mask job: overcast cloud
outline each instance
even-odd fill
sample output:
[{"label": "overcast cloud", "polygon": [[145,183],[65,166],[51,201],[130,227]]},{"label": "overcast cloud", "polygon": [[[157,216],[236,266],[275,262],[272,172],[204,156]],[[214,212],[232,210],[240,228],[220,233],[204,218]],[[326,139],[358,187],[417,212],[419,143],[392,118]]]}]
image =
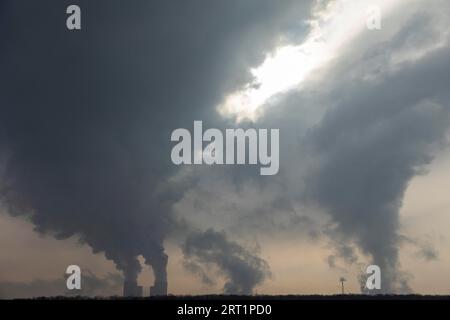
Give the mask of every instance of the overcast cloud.
[{"label": "overcast cloud", "polygon": [[[249,293],[269,280],[271,260],[260,250],[248,249],[243,243],[250,241],[261,242],[272,235],[292,237],[299,242],[326,243],[330,253],[323,258],[323,264],[346,270],[353,265],[379,264],[383,271],[382,291],[404,293],[412,289],[399,256],[403,244],[421,248],[417,258],[432,261],[440,260],[432,242],[423,242],[414,233],[404,242],[401,213],[404,197],[412,180],[430,170],[435,155],[446,149],[450,107],[449,10],[445,0],[377,2],[384,8],[382,30],[370,32],[365,26],[366,11],[356,10],[352,1],[273,1],[269,0],[193,1],[77,1],[83,12],[83,30],[70,33],[65,26],[65,9],[71,1],[13,1],[0,3],[0,120],[1,200],[6,214],[31,220],[36,231],[62,241],[75,236],[95,253],[104,253],[126,280],[136,280],[141,270],[140,256],[153,269],[156,282],[169,280],[169,288],[178,286],[167,272],[167,241],[175,241],[183,251],[186,269],[208,286],[216,284],[204,270],[204,265],[215,265],[224,281],[224,293]],[[277,176],[261,177],[254,166],[176,167],[170,161],[170,133],[177,128],[192,128],[193,120],[202,120],[206,128],[280,128],[280,172]],[[300,81],[265,100],[249,120],[246,113],[218,112],[229,95],[259,85],[251,71],[263,64],[268,54],[276,57],[278,47],[308,45],[317,37],[327,45],[315,53],[323,58],[310,70],[302,67]],[[53,284],[36,280],[28,284],[1,283],[3,297],[20,296],[23,288],[39,295],[54,295]],[[344,18],[362,22],[341,37],[332,24]],[[116,279],[94,287],[95,294],[112,294]],[[351,274],[356,282],[361,274]]]}]

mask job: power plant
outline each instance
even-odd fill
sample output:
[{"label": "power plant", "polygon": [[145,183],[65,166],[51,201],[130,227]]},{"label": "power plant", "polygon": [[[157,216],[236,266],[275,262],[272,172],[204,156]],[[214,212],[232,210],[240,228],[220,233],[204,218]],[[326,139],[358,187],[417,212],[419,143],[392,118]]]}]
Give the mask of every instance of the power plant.
[{"label": "power plant", "polygon": [[167,282],[161,282],[163,281],[156,282],[156,280],[154,284],[151,288],[150,286],[150,296],[163,296],[167,295]]},{"label": "power plant", "polygon": [[[123,292],[123,296],[126,297],[142,297],[143,295],[143,287],[138,285],[137,282],[133,281],[124,281]],[[166,296],[167,294],[167,282],[158,281],[160,282],[155,282],[153,286],[150,287],[150,296]]]},{"label": "power plant", "polygon": [[[167,280],[167,269],[168,257],[164,252],[162,248],[158,248],[153,250],[148,250],[149,253],[143,256],[145,260],[145,265],[151,266],[154,277],[154,284],[148,290],[150,296],[166,296],[168,287]],[[120,269],[122,270],[124,279],[123,288],[123,297],[144,297],[143,287],[138,285],[138,276],[142,269],[141,264],[137,256],[128,260],[126,264],[122,265]],[[147,295],[146,291],[145,295]]]},{"label": "power plant", "polygon": [[123,296],[126,297],[142,297],[142,286],[138,286],[137,282],[131,281],[125,281],[124,283],[123,292]]}]

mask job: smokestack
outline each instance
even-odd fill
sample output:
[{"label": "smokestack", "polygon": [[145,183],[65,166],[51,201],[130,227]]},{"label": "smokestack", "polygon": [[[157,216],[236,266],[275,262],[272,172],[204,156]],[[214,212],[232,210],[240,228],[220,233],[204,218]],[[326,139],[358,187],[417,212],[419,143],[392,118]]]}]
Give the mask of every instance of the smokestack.
[{"label": "smokestack", "polygon": [[154,285],[150,287],[150,296],[166,296],[167,294],[167,282],[163,281],[155,281]]},{"label": "smokestack", "polygon": [[124,282],[123,295],[125,297],[142,297],[142,286],[138,286],[136,281],[126,281]]},{"label": "smokestack", "polygon": [[154,285],[150,287],[150,296],[163,296],[167,295],[167,289],[168,285],[167,280],[167,270],[168,256],[164,253],[163,248],[160,248],[160,254],[153,254],[155,250],[149,251],[149,255],[145,255],[146,260],[146,264],[150,265],[152,267],[154,275]]},{"label": "smokestack", "polygon": [[341,277],[339,281],[341,284],[341,292],[343,296],[345,293],[344,286],[344,282],[347,281],[344,277]]}]

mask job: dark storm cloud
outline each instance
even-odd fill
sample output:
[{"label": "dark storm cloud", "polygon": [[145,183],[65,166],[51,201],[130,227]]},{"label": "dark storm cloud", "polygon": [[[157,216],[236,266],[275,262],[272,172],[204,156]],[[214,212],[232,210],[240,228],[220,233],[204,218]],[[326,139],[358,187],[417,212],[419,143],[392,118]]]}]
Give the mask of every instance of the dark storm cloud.
[{"label": "dark storm cloud", "polygon": [[188,269],[196,274],[201,274],[204,282],[209,283],[204,279],[205,269],[215,265],[219,270],[219,275],[227,279],[223,289],[225,294],[251,294],[257,285],[262,284],[270,274],[269,266],[266,261],[246,249],[237,243],[229,239],[224,232],[217,232],[209,228],[207,231],[203,232],[194,233],[189,236],[182,247]]},{"label": "dark storm cloud", "polygon": [[309,13],[309,2],[287,1],[281,3],[267,0],[229,1],[135,1],[131,4],[123,1],[75,1],[82,9],[82,31],[70,32],[65,27],[66,7],[74,1],[15,1],[2,1],[0,15],[0,146],[2,157],[7,157],[1,187],[2,200],[9,206],[10,213],[17,215],[28,214],[39,232],[52,233],[59,239],[77,235],[97,252],[104,251],[129,280],[136,279],[140,266],[136,257],[142,254],[155,273],[156,281],[165,281],[167,257],[162,243],[173,223],[170,213],[172,203],[180,197],[182,189],[164,183],[174,170],[170,160],[170,134],[173,129],[190,126],[195,119],[217,121],[214,108],[225,93],[250,79],[249,67],[258,64],[277,40],[280,32]]}]

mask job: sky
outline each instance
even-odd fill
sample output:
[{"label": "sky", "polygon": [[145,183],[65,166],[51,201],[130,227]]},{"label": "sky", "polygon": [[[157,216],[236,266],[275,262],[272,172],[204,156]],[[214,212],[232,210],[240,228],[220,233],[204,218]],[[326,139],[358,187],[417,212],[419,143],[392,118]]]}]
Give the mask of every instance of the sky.
[{"label": "sky", "polygon": [[[122,281],[137,281],[147,295],[152,284],[167,281],[169,294],[334,294],[340,292],[339,278],[346,277],[346,292],[364,292],[365,268],[374,263],[382,268],[382,293],[450,294],[450,214],[449,182],[450,178],[450,89],[450,10],[445,0],[313,0],[143,1],[44,1],[7,0],[0,3],[0,241],[0,298],[9,298],[67,294],[64,271],[69,264],[79,265],[83,273],[83,295],[122,295]],[[254,165],[174,165],[171,160],[171,132],[178,128],[191,129],[195,120],[202,120],[205,128],[280,129],[279,174],[262,177]],[[66,29],[66,7],[76,3],[81,9],[81,30]],[[379,29],[370,27],[379,13]]]}]

